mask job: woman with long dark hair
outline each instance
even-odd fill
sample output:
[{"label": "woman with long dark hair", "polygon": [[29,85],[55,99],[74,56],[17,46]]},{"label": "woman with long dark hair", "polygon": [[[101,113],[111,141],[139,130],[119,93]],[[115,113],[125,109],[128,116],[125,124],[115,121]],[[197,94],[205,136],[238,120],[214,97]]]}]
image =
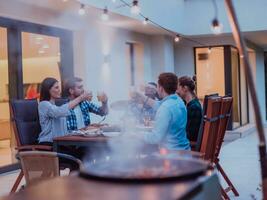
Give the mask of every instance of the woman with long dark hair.
[{"label": "woman with long dark hair", "polygon": [[202,121],[203,119],[203,112],[202,107],[195,93],[196,85],[195,81],[196,83],[195,77],[192,78],[188,76],[183,76],[178,79],[178,85],[177,92],[180,97],[185,101],[187,109],[187,124],[186,128],[187,136],[190,141],[197,141],[199,129]]},{"label": "woman with long dark hair", "polygon": [[41,128],[41,132],[38,139],[39,144],[51,145],[54,137],[62,136],[67,133],[66,120],[66,116],[70,115],[70,110],[77,106],[80,102],[85,100],[89,97],[89,93],[84,93],[75,99],[61,106],[55,106],[55,100],[61,97],[61,89],[58,81],[54,78],[49,77],[45,78],[41,84],[40,101],[38,108]]}]

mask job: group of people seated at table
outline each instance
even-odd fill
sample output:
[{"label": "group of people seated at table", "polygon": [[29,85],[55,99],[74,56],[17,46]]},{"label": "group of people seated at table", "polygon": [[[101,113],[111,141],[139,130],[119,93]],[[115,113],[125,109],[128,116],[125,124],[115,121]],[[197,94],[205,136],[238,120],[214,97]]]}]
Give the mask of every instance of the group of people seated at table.
[{"label": "group of people seated at table", "polygon": [[[151,116],[151,120],[154,120],[154,124],[153,129],[142,134],[142,140],[149,144],[157,144],[162,147],[172,150],[190,150],[190,141],[196,141],[198,132],[202,120],[202,108],[195,94],[195,80],[187,76],[178,78],[174,73],[163,73],[159,75],[157,84],[150,81],[144,89],[144,94],[136,91],[132,92],[130,103],[131,109],[135,114],[141,116],[145,113]],[[73,78],[66,81],[63,87],[63,93],[67,98],[67,103],[60,106],[56,105],[57,98],[61,98],[61,88],[59,82],[53,78],[47,78],[42,81],[41,87],[39,109],[39,116],[41,128],[41,132],[38,139],[39,144],[48,145],[52,145],[53,138],[66,135],[69,131],[80,129],[91,124],[90,113],[94,113],[98,115],[103,116],[108,114],[108,96],[103,92],[98,98],[102,105],[100,106],[92,102],[92,93],[84,91],[82,79],[78,78]]]}]

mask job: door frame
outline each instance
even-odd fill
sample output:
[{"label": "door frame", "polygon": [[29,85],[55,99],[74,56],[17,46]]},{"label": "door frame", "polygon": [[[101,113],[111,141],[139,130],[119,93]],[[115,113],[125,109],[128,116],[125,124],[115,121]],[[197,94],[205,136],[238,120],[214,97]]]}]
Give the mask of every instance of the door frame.
[{"label": "door frame", "polygon": [[[208,46],[194,47],[194,72],[196,75],[196,61],[197,57],[196,53],[196,49],[201,48],[210,48],[223,47],[224,58],[224,62],[225,80],[225,95],[232,94],[232,73],[231,54],[231,48],[237,49],[238,55],[239,58],[239,53],[237,47],[236,47],[232,45],[212,45]],[[236,128],[246,125],[244,124],[242,124],[242,120],[241,97],[241,82],[240,63],[240,59],[238,59],[238,69],[239,83],[238,88],[239,86],[239,103],[240,111],[239,109],[240,121],[240,126]],[[247,116],[249,116],[249,112],[248,95],[248,88],[247,91],[247,106],[246,104],[247,110]],[[228,130],[233,130],[233,122],[228,124]],[[248,124],[249,123],[249,119],[248,117],[248,121],[246,124]],[[247,85],[246,83],[246,87],[247,89]],[[232,118],[231,116],[231,120],[232,122]],[[230,73],[230,77],[229,75]]]}]

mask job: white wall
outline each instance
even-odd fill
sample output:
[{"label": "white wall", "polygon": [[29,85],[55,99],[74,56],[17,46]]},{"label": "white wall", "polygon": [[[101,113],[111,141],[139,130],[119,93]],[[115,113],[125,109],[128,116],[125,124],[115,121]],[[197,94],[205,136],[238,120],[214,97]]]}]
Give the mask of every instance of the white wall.
[{"label": "white wall", "polygon": [[159,36],[154,36],[152,37],[151,48],[151,58],[152,76],[154,80],[157,80],[158,75],[162,72],[174,72],[174,48],[173,39],[167,36],[157,35]]},{"label": "white wall", "polygon": [[[75,31],[74,36],[74,51],[75,75],[82,77],[87,88],[94,91],[101,90],[107,91],[111,101],[113,101],[127,98],[128,94],[129,84],[127,67],[128,65],[127,60],[127,47],[126,42],[131,42],[136,43],[142,46],[143,55],[143,59],[139,60],[136,67],[141,68],[137,65],[143,65],[144,81],[151,81],[151,77],[150,73],[151,69],[151,61],[150,38],[149,36],[124,30],[106,26],[98,23],[92,23],[88,24],[88,28],[79,31]],[[106,55],[108,58],[108,63],[104,63]],[[139,74],[141,73],[139,68]]]},{"label": "white wall", "polygon": [[256,69],[255,78],[256,76],[256,89],[259,103],[261,107],[260,107],[262,118],[265,123],[266,119],[266,106],[265,97],[266,93],[265,86],[265,74],[264,55],[264,51],[260,48],[253,44],[254,43],[249,42],[248,44],[249,48],[253,49],[254,51],[254,60],[252,64],[255,63]]}]

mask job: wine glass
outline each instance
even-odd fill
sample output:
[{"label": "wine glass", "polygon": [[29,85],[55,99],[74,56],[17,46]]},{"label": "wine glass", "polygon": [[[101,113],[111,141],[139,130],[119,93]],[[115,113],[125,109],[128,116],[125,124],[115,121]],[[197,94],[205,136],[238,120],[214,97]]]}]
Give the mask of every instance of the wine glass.
[{"label": "wine glass", "polygon": [[93,97],[93,95],[92,91],[88,91],[89,97],[88,96],[88,101],[91,101]]},{"label": "wine glass", "polygon": [[149,112],[148,111],[144,111],[143,116],[144,127],[145,126],[149,126],[150,125],[151,117]]}]

